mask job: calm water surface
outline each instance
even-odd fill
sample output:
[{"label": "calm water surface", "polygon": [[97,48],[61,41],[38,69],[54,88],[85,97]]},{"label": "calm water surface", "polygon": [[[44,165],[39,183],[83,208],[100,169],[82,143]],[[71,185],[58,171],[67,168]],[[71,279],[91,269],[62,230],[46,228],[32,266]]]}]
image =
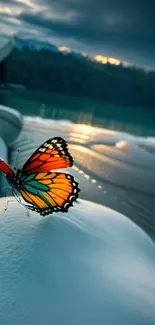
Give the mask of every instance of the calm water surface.
[{"label": "calm water surface", "polygon": [[65,96],[37,91],[37,92],[25,90],[24,91],[14,90],[13,92],[9,92],[3,95],[4,104],[17,109],[24,115],[41,116],[45,118],[58,119],[68,119],[74,122],[98,126],[113,130],[122,131],[133,134],[143,136],[155,136],[155,113],[153,110],[145,108],[137,108],[115,106],[108,103],[91,100]]}]

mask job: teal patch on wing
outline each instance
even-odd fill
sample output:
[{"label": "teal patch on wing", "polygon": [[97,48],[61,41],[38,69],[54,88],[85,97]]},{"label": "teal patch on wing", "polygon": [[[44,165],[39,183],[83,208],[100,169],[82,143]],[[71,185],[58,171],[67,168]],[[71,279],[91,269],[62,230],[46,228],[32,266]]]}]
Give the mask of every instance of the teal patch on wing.
[{"label": "teal patch on wing", "polygon": [[49,200],[45,197],[44,192],[39,191],[39,193],[38,193],[40,198],[43,199],[44,203],[45,201],[46,203],[49,207],[53,207],[53,206]]},{"label": "teal patch on wing", "polygon": [[23,186],[25,190],[29,192],[34,195],[38,195],[38,189],[35,188],[27,184],[23,184],[25,185]]},{"label": "teal patch on wing", "polygon": [[26,175],[25,180],[24,178],[24,182],[28,182],[34,179],[36,175],[37,174],[29,174],[31,175]]},{"label": "teal patch on wing", "polygon": [[19,180],[22,182],[26,182],[34,179],[36,175],[37,174],[33,174],[35,173],[28,175],[24,175],[21,171],[19,175]]},{"label": "teal patch on wing", "polygon": [[47,185],[43,184],[42,183],[35,180],[29,181],[27,183],[26,179],[23,184],[24,188],[25,187],[28,185],[35,188],[36,189],[44,191],[48,191],[49,189],[49,187]]}]

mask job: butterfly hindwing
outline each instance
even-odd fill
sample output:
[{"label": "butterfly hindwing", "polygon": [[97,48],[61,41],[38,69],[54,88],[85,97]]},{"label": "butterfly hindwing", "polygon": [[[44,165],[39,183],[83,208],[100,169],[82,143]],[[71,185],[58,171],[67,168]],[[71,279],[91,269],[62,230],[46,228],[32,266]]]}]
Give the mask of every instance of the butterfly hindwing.
[{"label": "butterfly hindwing", "polygon": [[73,160],[70,154],[69,154],[66,141],[60,137],[56,137],[51,139],[50,139],[41,145],[33,154],[28,160],[25,164],[22,169],[23,173],[29,174],[33,173],[48,172],[55,169],[71,167],[73,164]]},{"label": "butterfly hindwing", "polygon": [[79,191],[78,184],[71,175],[64,173],[60,173],[43,172],[37,173],[32,174],[30,180],[29,176],[22,181],[22,187],[20,192],[25,201],[32,205],[26,207],[30,209],[38,212],[43,215],[49,214],[55,212],[61,211],[62,212],[67,212],[69,207],[72,206],[72,202],[78,198],[78,193]]}]

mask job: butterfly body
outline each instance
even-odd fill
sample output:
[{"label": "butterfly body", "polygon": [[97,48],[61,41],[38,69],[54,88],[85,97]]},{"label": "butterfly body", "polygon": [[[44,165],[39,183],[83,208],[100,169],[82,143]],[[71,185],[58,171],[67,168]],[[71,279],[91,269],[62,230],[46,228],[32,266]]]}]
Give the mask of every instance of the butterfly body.
[{"label": "butterfly body", "polygon": [[20,172],[20,169],[18,169],[16,175],[12,175],[8,174],[7,173],[6,178],[9,184],[15,189],[20,190],[21,186],[20,181],[18,176]]},{"label": "butterfly body", "polygon": [[34,153],[25,164],[22,169],[17,169],[16,175],[5,162],[0,158],[0,171],[5,174],[8,182],[12,186],[13,192],[17,190],[24,200],[30,204],[25,206],[31,210],[39,213],[42,215],[46,215],[51,213],[60,211],[63,212],[67,212],[69,207],[73,205],[73,201],[77,200],[79,189],[78,184],[71,175],[64,173],[54,172],[55,169],[70,167],[73,163],[73,159],[69,153],[65,140],[59,137],[51,139],[46,142],[40,147]]}]

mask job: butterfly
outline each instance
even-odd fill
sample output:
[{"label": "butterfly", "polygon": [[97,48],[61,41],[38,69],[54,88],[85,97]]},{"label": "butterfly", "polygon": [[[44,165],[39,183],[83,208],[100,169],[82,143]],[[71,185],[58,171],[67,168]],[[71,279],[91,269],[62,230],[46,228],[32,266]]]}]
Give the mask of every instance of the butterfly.
[{"label": "butterfly", "polygon": [[69,208],[73,205],[73,202],[78,198],[78,194],[80,190],[78,186],[79,185],[70,174],[54,171],[61,168],[71,167],[73,164],[73,159],[68,150],[68,146],[65,140],[60,137],[54,137],[56,138],[49,139],[38,148],[27,161],[24,165],[22,169],[17,169],[16,174],[13,171],[1,157],[0,160],[0,172],[4,174],[8,182],[12,187],[13,194],[18,193],[28,204],[25,205],[26,208],[37,212],[43,216],[57,212],[67,212]]}]

